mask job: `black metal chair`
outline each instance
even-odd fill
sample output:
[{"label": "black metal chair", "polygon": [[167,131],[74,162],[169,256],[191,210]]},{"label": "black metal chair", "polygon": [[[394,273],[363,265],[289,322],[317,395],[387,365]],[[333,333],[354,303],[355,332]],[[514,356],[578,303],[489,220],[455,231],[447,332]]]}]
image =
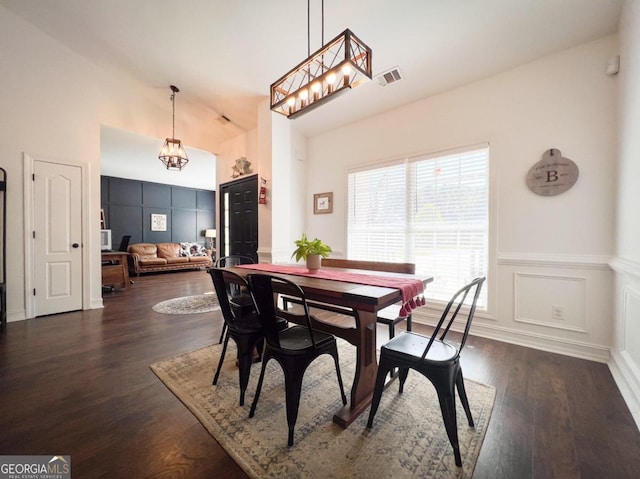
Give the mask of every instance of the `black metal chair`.
[{"label": "black metal chair", "polygon": [[[244,399],[253,359],[254,348],[261,354],[264,342],[264,330],[258,316],[251,296],[248,292],[248,284],[244,278],[230,271],[219,268],[212,268],[210,272],[217,295],[225,325],[224,343],[220,358],[212,383],[216,386],[227,349],[229,338],[233,339],[237,346],[237,360],[239,372],[240,396],[240,405],[244,405]],[[251,307],[238,307],[233,304],[238,299],[238,295],[251,301]]]},{"label": "black metal chair", "polygon": [[[265,332],[266,342],[260,376],[249,417],[254,417],[263,382],[266,365],[271,358],[275,359],[283,369],[285,380],[287,422],[288,426],[288,446],[293,446],[294,428],[297,419],[303,376],[308,366],[322,354],[330,354],[334,360],[343,404],[347,403],[339,366],[337,344],[334,336],[313,329],[313,323],[317,320],[310,315],[304,293],[296,284],[286,280],[268,275],[251,274],[248,280]],[[284,293],[299,300],[304,311],[301,315],[275,308],[275,293]],[[298,324],[283,330],[278,330],[277,316]]]},{"label": "black metal chair", "polygon": [[[241,288],[237,285],[232,285],[230,289],[233,289],[235,294],[232,295],[231,302],[232,308],[240,310],[238,314],[249,314],[254,308],[253,300],[246,290],[241,295],[240,292]],[[254,264],[255,262],[251,257],[240,255],[229,255],[217,259],[214,264],[214,268],[222,268],[240,265],[243,264]],[[222,328],[219,343],[222,343],[226,332],[227,326],[226,322],[224,322]]]},{"label": "black metal chair", "polygon": [[[382,346],[376,381],[367,427],[371,428],[380,402],[385,383],[386,374],[394,368],[399,368],[399,393],[402,393],[409,369],[414,369],[429,379],[436,389],[447,434],[454,451],[455,463],[460,468],[462,464],[458,440],[455,400],[455,391],[456,387],[470,427],[474,425],[465,389],[462,372],[459,361],[460,353],[466,342],[476,307],[477,300],[485,277],[475,279],[455,293],[447,305],[431,337],[424,336],[411,332],[403,332]],[[469,306],[464,332],[459,347],[444,341],[447,334],[469,293],[475,289],[472,302]],[[439,339],[436,339],[445,321],[448,322]]]}]

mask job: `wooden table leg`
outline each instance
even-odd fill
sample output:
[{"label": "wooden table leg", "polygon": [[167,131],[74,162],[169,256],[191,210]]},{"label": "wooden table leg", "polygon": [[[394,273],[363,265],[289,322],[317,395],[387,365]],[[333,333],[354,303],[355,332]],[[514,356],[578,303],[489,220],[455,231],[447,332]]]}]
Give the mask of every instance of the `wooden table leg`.
[{"label": "wooden table leg", "polygon": [[121,260],[120,260],[123,266],[124,278],[125,285],[124,286],[125,289],[128,289],[130,285],[130,281],[128,263],[128,254],[126,253],[121,256]]},{"label": "wooden table leg", "polygon": [[371,312],[358,311],[359,322],[358,335],[358,344],[356,344],[356,369],[351,392],[350,403],[339,410],[333,417],[334,422],[344,428],[348,427],[369,405],[371,401],[376,379],[377,371],[376,340],[376,314]]}]

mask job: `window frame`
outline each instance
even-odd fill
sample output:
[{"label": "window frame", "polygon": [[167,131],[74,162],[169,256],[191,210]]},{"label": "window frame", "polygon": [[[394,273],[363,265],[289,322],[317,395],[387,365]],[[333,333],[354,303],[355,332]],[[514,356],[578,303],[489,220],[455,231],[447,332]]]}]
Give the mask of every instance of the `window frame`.
[{"label": "window frame", "polygon": [[[411,163],[430,160],[480,150],[487,149],[486,176],[487,185],[486,194],[486,252],[485,275],[487,279],[485,286],[486,304],[477,308],[477,316],[494,319],[492,312],[496,303],[494,286],[495,282],[496,234],[496,209],[494,200],[495,196],[494,191],[495,183],[491,166],[491,147],[489,141],[465,146],[432,151],[414,153],[374,162],[366,163],[351,167],[346,170],[346,202],[345,229],[347,252],[347,257],[351,258],[352,254],[350,198],[351,193],[350,174],[400,165],[405,165],[405,182],[407,189],[405,207],[407,219],[406,229],[410,229],[409,220],[411,213],[411,193],[408,188],[410,183],[409,170]],[[447,300],[430,298],[427,303],[439,309]],[[413,261],[407,254],[410,249],[404,245],[405,256],[404,261]],[[427,298],[429,289],[427,286]]]}]

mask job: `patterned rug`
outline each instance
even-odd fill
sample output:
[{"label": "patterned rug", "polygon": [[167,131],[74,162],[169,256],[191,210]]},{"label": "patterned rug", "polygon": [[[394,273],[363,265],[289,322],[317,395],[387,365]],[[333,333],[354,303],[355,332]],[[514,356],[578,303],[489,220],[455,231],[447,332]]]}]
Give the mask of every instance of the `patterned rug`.
[{"label": "patterned rug", "polygon": [[153,311],[165,314],[189,314],[204,313],[218,310],[220,309],[215,292],[211,292],[200,295],[182,297],[168,300],[155,304],[152,308]]},{"label": "patterned rug", "polygon": [[[410,371],[403,395],[398,395],[396,382],[384,391],[372,430],[366,430],[368,409],[345,430],[332,422],[333,413],[342,406],[333,361],[329,355],[322,356],[311,365],[305,375],[293,446],[288,449],[283,380],[283,374],[276,360],[269,362],[255,417],[249,420],[248,415],[260,370],[260,363],[253,364],[245,405],[239,406],[238,374],[235,365],[235,346],[231,340],[217,387],[210,384],[222,348],[218,344],[151,365],[151,369],[186,406],[251,478],[471,478],[491,414],[495,398],[495,389],[469,380],[465,381],[476,429],[469,428],[458,398],[458,429],[463,468],[455,467],[453,452],[447,437],[434,388],[425,377]],[[353,379],[355,363],[355,348],[339,339],[340,363],[347,396]]]}]

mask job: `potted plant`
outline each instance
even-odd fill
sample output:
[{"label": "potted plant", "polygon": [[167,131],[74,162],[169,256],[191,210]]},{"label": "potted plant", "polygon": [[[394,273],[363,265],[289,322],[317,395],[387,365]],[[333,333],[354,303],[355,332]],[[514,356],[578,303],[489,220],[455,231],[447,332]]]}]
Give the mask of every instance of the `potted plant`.
[{"label": "potted plant", "polygon": [[295,241],[296,248],[292,255],[292,259],[295,255],[296,262],[303,258],[306,262],[306,265],[310,272],[314,272],[320,269],[321,262],[321,258],[326,258],[332,250],[330,246],[327,245],[319,239],[308,240],[306,233],[303,233],[301,238]]}]

